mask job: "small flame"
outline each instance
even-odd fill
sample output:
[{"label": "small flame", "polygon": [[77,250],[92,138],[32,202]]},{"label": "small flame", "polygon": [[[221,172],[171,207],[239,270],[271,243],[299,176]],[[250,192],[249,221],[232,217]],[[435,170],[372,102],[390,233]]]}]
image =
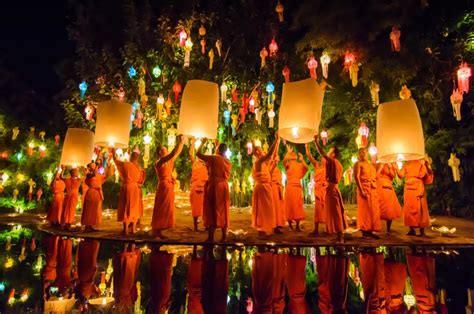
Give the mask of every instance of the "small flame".
[{"label": "small flame", "polygon": [[296,138],[295,139],[299,138],[299,127],[293,127],[292,130],[292,138]]}]

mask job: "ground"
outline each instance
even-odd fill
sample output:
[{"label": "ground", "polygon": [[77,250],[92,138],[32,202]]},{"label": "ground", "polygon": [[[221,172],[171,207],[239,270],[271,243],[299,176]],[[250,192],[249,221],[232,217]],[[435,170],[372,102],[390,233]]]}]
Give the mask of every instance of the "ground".
[{"label": "ground", "polygon": [[[151,219],[153,203],[153,194],[144,199],[145,209],[145,216],[141,222],[141,231],[134,235],[125,236],[121,234],[122,223],[116,222],[115,210],[104,210],[102,224],[99,231],[87,232],[80,231],[78,226],[74,231],[62,231],[52,228],[45,222],[43,217],[34,216],[26,214],[20,216],[10,215],[0,215],[0,220],[4,223],[19,223],[28,224],[35,223],[43,231],[67,236],[138,242],[157,242],[165,244],[199,244],[203,242],[207,235],[204,231],[198,232],[192,232],[192,219],[187,194],[176,192],[176,227],[164,232],[169,238],[165,240],[156,240],[148,234],[149,227]],[[430,229],[427,233],[428,238],[412,237],[406,236],[407,229],[403,225],[402,219],[394,222],[392,227],[393,231],[392,235],[381,234],[380,240],[373,240],[362,238],[361,232],[356,232],[351,235],[346,235],[346,246],[403,246],[418,245],[461,247],[474,246],[474,222],[470,220],[445,216],[432,216],[433,228],[444,226],[458,229],[454,234],[447,236],[441,236],[441,234]],[[309,237],[308,233],[313,230],[313,206],[309,205],[305,207],[306,219],[303,223],[303,232],[296,232],[285,229],[284,234],[276,235],[266,238],[258,238],[256,231],[251,226],[251,208],[231,208],[229,234],[227,244],[264,245],[299,246],[318,245],[322,246],[335,245],[335,237],[321,234],[317,237]],[[355,205],[345,205],[350,217],[356,216]],[[216,239],[220,240],[220,233],[216,232]],[[75,219],[80,222],[80,215]],[[352,228],[357,228],[353,224]]]}]

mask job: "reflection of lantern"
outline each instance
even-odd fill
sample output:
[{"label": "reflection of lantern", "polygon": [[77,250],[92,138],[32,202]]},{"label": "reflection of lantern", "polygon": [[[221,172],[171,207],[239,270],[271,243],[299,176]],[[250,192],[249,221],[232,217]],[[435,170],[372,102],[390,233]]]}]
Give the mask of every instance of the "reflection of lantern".
[{"label": "reflection of lantern", "polygon": [[416,104],[412,99],[384,103],[379,106],[377,115],[376,144],[378,151],[378,160],[383,163],[396,162],[399,158],[405,160],[416,160],[424,158],[425,149],[424,146],[424,139],[421,121]]},{"label": "reflection of lantern", "polygon": [[143,142],[145,146],[145,150],[143,159],[144,163],[144,168],[147,168],[150,157],[150,145],[152,138],[149,134],[146,134],[143,139]]},{"label": "reflection of lantern", "polygon": [[91,162],[94,148],[94,134],[89,130],[77,128],[69,128],[67,131],[62,150],[60,163],[61,165],[76,166],[84,166]]},{"label": "reflection of lantern", "polygon": [[132,105],[120,101],[116,99],[112,99],[110,100],[99,103],[97,107],[97,116],[95,134],[95,144],[99,146],[113,146],[119,148],[124,148],[128,147],[130,131],[130,118],[132,111]]},{"label": "reflection of lantern", "polygon": [[178,103],[180,92],[181,94],[182,88],[179,82],[178,81],[174,81],[176,82],[174,83],[172,89],[175,95],[175,103]]},{"label": "reflection of lantern", "polygon": [[326,145],[328,141],[328,132],[326,130],[322,130],[324,131],[321,131],[320,136],[322,140],[324,146],[325,145]]},{"label": "reflection of lantern", "polygon": [[180,31],[179,36],[179,43],[181,47],[184,47],[185,45],[186,40],[188,37],[188,35],[184,29]]},{"label": "reflection of lantern", "polygon": [[277,6],[276,4],[275,10],[278,15],[279,19],[279,22],[283,22],[284,20],[283,11],[284,13],[284,7],[278,0]]},{"label": "reflection of lantern", "polygon": [[285,82],[286,83],[288,83],[290,80],[290,70],[288,66],[285,66],[282,71],[282,75],[284,76]]},{"label": "reflection of lantern", "polygon": [[461,93],[468,93],[469,91],[469,79],[471,76],[471,69],[464,61],[457,72],[458,84],[458,88]]},{"label": "reflection of lantern", "polygon": [[180,133],[184,135],[194,136],[199,138],[206,137],[211,139],[217,136],[218,115],[219,89],[216,83],[200,80],[190,80],[186,84],[181,105],[178,128]]},{"label": "reflection of lantern", "polygon": [[326,53],[324,53],[320,58],[322,69],[323,77],[327,79],[328,77],[328,65],[330,64],[331,60],[330,56]]},{"label": "reflection of lantern", "polygon": [[360,136],[361,140],[361,147],[366,147],[368,143],[369,128],[368,128],[364,122],[362,122],[358,130],[358,135]]},{"label": "reflection of lantern", "polygon": [[371,143],[368,149],[368,152],[371,157],[371,161],[374,165],[376,163],[377,147],[372,143]]},{"label": "reflection of lantern", "polygon": [[269,45],[270,56],[275,56],[278,50],[278,45],[275,40],[276,39],[272,39],[271,43]]},{"label": "reflection of lantern", "polygon": [[279,115],[279,135],[283,138],[291,142],[300,143],[307,143],[312,141],[319,128],[324,91],[314,79],[309,78],[304,80],[283,84],[283,89]]},{"label": "reflection of lantern", "polygon": [[310,72],[310,76],[313,78],[317,78],[316,71],[317,65],[318,67],[318,63],[312,55],[307,63],[307,66]]}]

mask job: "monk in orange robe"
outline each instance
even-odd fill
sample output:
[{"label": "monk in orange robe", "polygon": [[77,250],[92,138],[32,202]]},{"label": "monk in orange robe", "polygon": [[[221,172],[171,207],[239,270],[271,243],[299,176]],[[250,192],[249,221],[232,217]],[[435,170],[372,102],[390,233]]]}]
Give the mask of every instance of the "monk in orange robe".
[{"label": "monk in orange robe", "polygon": [[320,154],[326,162],[326,178],[327,184],[325,201],[326,223],[326,230],[328,234],[337,233],[337,243],[344,243],[343,232],[348,226],[345,215],[342,197],[338,186],[343,174],[343,169],[341,164],[337,159],[339,156],[339,151],[337,147],[332,147],[327,154],[324,151],[320,145],[318,136],[315,136],[315,143]]},{"label": "monk in orange robe", "polygon": [[424,255],[407,254],[407,260],[408,268],[419,313],[436,313],[436,297],[435,274],[435,257]]},{"label": "monk in orange robe", "polygon": [[299,313],[304,314],[309,313],[309,308],[306,302],[306,263],[307,259],[306,256],[300,255],[293,255],[288,255],[287,270],[288,270],[287,277],[287,287],[289,296],[289,300],[288,307],[290,313]]},{"label": "monk in orange robe", "polygon": [[271,252],[264,252],[262,247],[258,249],[263,251],[261,252],[255,253],[253,257],[252,276],[252,288],[254,300],[254,311],[251,313],[260,314],[272,313],[273,303],[273,287],[275,270],[275,263],[274,254]]},{"label": "monk in orange robe", "polygon": [[171,304],[171,291],[172,283],[173,261],[174,255],[165,251],[160,251],[159,248],[154,248],[149,258],[151,274],[150,273],[151,289],[152,309],[146,313],[155,313],[159,314],[163,313],[167,313]]},{"label": "monk in orange robe", "polygon": [[380,237],[372,232],[377,231],[381,231],[381,225],[379,204],[377,192],[376,178],[377,176],[375,167],[368,161],[368,151],[364,148],[360,148],[358,152],[359,156],[358,161],[354,164],[355,181],[357,185],[357,222],[358,228],[362,231],[363,235],[369,237],[377,239]]},{"label": "monk in orange robe", "polygon": [[393,180],[396,175],[396,171],[392,164],[387,164],[379,163],[377,167],[377,191],[379,203],[381,219],[386,220],[387,229],[387,233],[391,233],[391,225],[393,220],[398,219],[401,215],[401,207],[394,189],[393,186]]},{"label": "monk in orange robe", "polygon": [[120,190],[117,214],[117,220],[123,223],[123,233],[128,236],[129,229],[133,235],[136,231],[136,227],[137,221],[141,218],[140,214],[143,205],[141,203],[142,199],[141,196],[142,192],[141,187],[142,181],[142,170],[139,164],[139,155],[137,152],[133,152],[130,156],[130,161],[121,161],[116,158],[115,150],[113,152],[114,161],[121,178],[121,186]]},{"label": "monk in orange robe", "polygon": [[403,296],[407,274],[406,269],[407,268],[406,264],[398,262],[391,258],[385,260],[385,288],[386,308],[389,313],[405,313],[406,308],[404,303]]},{"label": "monk in orange robe", "polygon": [[216,313],[223,314],[227,313],[227,300],[229,284],[229,280],[228,273],[229,269],[228,262],[226,258],[226,251],[225,247],[221,247],[221,251],[220,258],[217,260],[213,253],[213,248],[208,246],[204,248],[205,252],[204,253],[202,267],[202,292],[201,303],[203,307],[204,313]]},{"label": "monk in orange robe", "polygon": [[194,227],[194,231],[198,231],[198,227],[199,217],[202,217],[203,213],[204,199],[204,191],[206,183],[208,179],[208,173],[206,165],[203,161],[199,159],[194,156],[195,145],[194,137],[190,144],[189,154],[192,165],[191,182],[190,197],[190,201],[193,219]]},{"label": "monk in orange robe", "polygon": [[284,198],[283,194],[282,173],[278,166],[279,158],[278,154],[275,154],[270,164],[271,185],[273,197],[273,204],[275,211],[276,228],[280,231],[282,231],[282,229],[285,225],[287,220],[286,217],[286,211]]},{"label": "monk in orange robe", "polygon": [[114,296],[118,309],[123,311],[130,312],[132,306],[136,300],[138,295],[137,294],[136,284],[137,278],[141,255],[140,250],[136,248],[134,244],[125,243],[123,252],[117,253],[114,257],[113,264]]},{"label": "monk in orange robe", "polygon": [[407,234],[411,236],[416,235],[415,228],[420,228],[420,236],[425,236],[425,228],[430,226],[430,218],[429,214],[425,188],[425,184],[432,184],[433,180],[433,172],[425,160],[415,160],[407,161],[398,173],[400,178],[404,177],[406,178],[404,190],[404,204],[403,208],[405,225],[411,229]]},{"label": "monk in orange robe", "polygon": [[174,227],[175,223],[174,210],[174,205],[175,195],[174,190],[175,180],[173,176],[174,162],[181,152],[184,144],[182,135],[179,135],[177,144],[170,154],[165,146],[160,146],[157,150],[158,159],[155,164],[155,170],[158,177],[158,184],[156,192],[152,219],[151,226],[154,234],[159,238],[165,239],[167,238],[161,231]]},{"label": "monk in orange robe", "polygon": [[79,172],[77,168],[72,168],[70,171],[70,176],[66,178],[63,178],[66,188],[66,195],[64,200],[63,211],[61,219],[61,226],[67,228],[74,224],[75,220],[76,209],[79,197],[79,189],[84,180],[79,176]]},{"label": "monk in orange robe", "polygon": [[326,177],[326,163],[323,157],[320,163],[313,157],[309,149],[308,143],[305,146],[307,156],[314,168],[314,179],[315,183],[314,188],[315,199],[314,222],[314,230],[310,234],[310,236],[317,236],[319,232],[319,224],[325,224],[326,215],[325,208],[325,200],[327,184]]},{"label": "monk in orange robe", "polygon": [[287,264],[288,254],[274,254],[274,266],[273,291],[273,314],[284,314],[285,304],[286,287],[287,279]]},{"label": "monk in orange robe", "polygon": [[225,241],[227,236],[227,230],[229,226],[229,217],[230,199],[228,181],[230,177],[231,163],[225,156],[227,149],[227,144],[220,143],[218,147],[215,155],[204,155],[202,151],[207,139],[203,139],[199,148],[197,155],[197,157],[203,160],[207,164],[209,173],[209,178],[205,188],[203,220],[204,226],[208,228],[208,235],[207,242],[213,242],[216,228],[221,228],[222,232],[222,241]]},{"label": "monk in orange robe", "polygon": [[102,184],[106,181],[109,171],[107,171],[103,174],[99,173],[96,163],[90,163],[88,166],[89,173],[87,175],[86,179],[86,183],[89,188],[86,193],[83,210],[82,212],[81,223],[85,228],[86,231],[92,231],[97,230],[92,227],[100,224],[102,219],[102,205],[103,199]]},{"label": "monk in orange robe", "polygon": [[186,279],[186,283],[188,294],[188,314],[203,314],[203,308],[201,303],[202,287],[202,281],[201,283],[202,276],[201,272],[202,268],[203,259],[198,257],[197,253],[197,249],[195,245],[193,253],[190,264],[188,270]]},{"label": "monk in orange robe", "polygon": [[49,209],[48,214],[46,219],[50,222],[52,226],[59,226],[61,221],[62,211],[63,213],[64,195],[64,191],[66,187],[65,182],[61,178],[60,173],[60,169],[56,174],[54,179],[51,184],[51,190],[53,195],[52,202]]},{"label": "monk in orange robe", "polygon": [[385,313],[385,309],[386,305],[385,300],[385,282],[384,261],[384,257],[382,253],[368,252],[361,252],[360,259],[361,278],[365,299],[365,313]]},{"label": "monk in orange robe", "polygon": [[42,276],[44,281],[46,282],[55,280],[57,276],[57,272],[56,270],[57,264],[58,246],[59,236],[47,234],[43,241],[45,256],[45,265],[42,272]]},{"label": "monk in orange robe", "polygon": [[307,172],[308,168],[301,154],[297,154],[290,149],[284,159],[283,164],[286,171],[287,181],[285,193],[285,200],[287,219],[290,229],[293,229],[293,221],[296,222],[296,230],[301,232],[300,226],[300,222],[305,219],[303,196],[303,190],[301,181]]},{"label": "monk in orange robe", "polygon": [[280,139],[277,134],[274,142],[266,154],[263,151],[261,147],[255,147],[253,153],[256,158],[256,160],[252,170],[252,175],[255,181],[252,197],[252,226],[258,230],[259,237],[271,234],[275,228],[275,233],[281,233],[281,230],[276,229],[275,208],[274,209],[273,193],[271,185],[270,165],[269,164],[272,157],[278,150]]},{"label": "monk in orange robe", "polygon": [[60,238],[58,242],[57,267],[57,275],[55,284],[58,288],[62,295],[65,295],[64,291],[68,289],[71,284],[72,255],[72,240],[70,239]]},{"label": "monk in orange robe", "polygon": [[77,263],[78,273],[78,283],[75,288],[76,293],[78,298],[82,300],[86,300],[94,295],[98,295],[100,292],[98,288],[94,283],[94,279],[96,274],[97,268],[97,259],[100,245],[99,241],[95,240],[86,239],[79,243]]}]

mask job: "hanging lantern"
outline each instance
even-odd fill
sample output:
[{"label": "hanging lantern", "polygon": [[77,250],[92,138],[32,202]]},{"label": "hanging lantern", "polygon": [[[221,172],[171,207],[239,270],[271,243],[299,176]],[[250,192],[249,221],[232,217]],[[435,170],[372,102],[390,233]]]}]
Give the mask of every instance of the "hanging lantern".
[{"label": "hanging lantern", "polygon": [[397,26],[393,26],[389,36],[391,43],[391,47],[392,51],[396,52],[400,52],[401,48],[400,42],[401,32]]},{"label": "hanging lantern", "polygon": [[152,71],[153,76],[156,78],[160,77],[162,72],[161,68],[159,66],[155,66]]},{"label": "hanging lantern", "polygon": [[230,113],[229,109],[225,109],[223,115],[226,128],[227,127],[228,127],[230,122],[231,112]]},{"label": "hanging lantern", "polygon": [[330,56],[326,53],[324,53],[320,58],[322,69],[323,76],[326,80],[328,77],[328,65],[330,64],[331,60]]},{"label": "hanging lantern", "polygon": [[187,39],[188,37],[188,36],[187,32],[183,29],[182,29],[179,34],[179,45],[182,47],[184,47]]},{"label": "hanging lantern", "polygon": [[345,56],[344,57],[344,67],[348,69],[349,69],[351,65],[355,62],[355,55],[352,53],[346,52]]},{"label": "hanging lantern", "polygon": [[182,88],[179,82],[178,81],[174,81],[176,82],[174,83],[172,89],[174,93],[175,97],[175,102],[177,105],[179,98],[179,96],[182,90]]},{"label": "hanging lantern", "polygon": [[164,104],[166,114],[166,118],[167,117],[171,115],[171,113],[172,102],[169,96],[168,97]]},{"label": "hanging lantern", "polygon": [[205,137],[211,139],[215,139],[217,136],[218,115],[219,99],[219,89],[216,83],[200,80],[191,80],[187,82],[183,95],[180,112],[178,128],[180,133],[184,135],[193,136],[199,138]]},{"label": "hanging lantern", "polygon": [[258,125],[260,126],[262,122],[262,110],[260,108],[256,108],[255,111],[255,120],[256,120]]},{"label": "hanging lantern", "polygon": [[224,81],[220,87],[221,99],[222,102],[225,102],[227,99],[227,95],[228,87],[225,83]]},{"label": "hanging lantern", "polygon": [[469,91],[469,79],[471,76],[471,72],[472,74],[471,68],[466,64],[468,63],[463,62],[457,72],[458,84],[458,88],[461,93],[468,93]]},{"label": "hanging lantern", "polygon": [[246,145],[247,149],[247,154],[250,155],[251,155],[253,150],[253,146],[252,142],[248,142]]},{"label": "hanging lantern", "polygon": [[324,131],[321,131],[320,136],[322,140],[323,144],[323,145],[327,145],[328,139],[328,132],[326,130],[322,130]]},{"label": "hanging lantern", "polygon": [[272,128],[274,127],[274,118],[276,115],[276,114],[272,107],[268,112],[269,122],[269,127]]},{"label": "hanging lantern", "polygon": [[238,97],[238,91],[236,86],[234,86],[231,91],[232,101],[233,103],[237,103]]},{"label": "hanging lantern", "polygon": [[44,145],[40,145],[39,148],[39,155],[41,159],[45,157],[46,155],[46,147]]},{"label": "hanging lantern", "polygon": [[167,129],[167,136],[168,134],[167,141],[168,150],[170,150],[170,151],[175,147],[176,143],[176,130],[174,127]]},{"label": "hanging lantern", "polygon": [[219,127],[218,132],[218,142],[223,142],[224,127],[223,129],[223,127]]},{"label": "hanging lantern", "polygon": [[190,37],[186,40],[185,45],[185,52],[184,63],[184,67],[189,67],[190,63],[190,53],[192,49],[193,45],[193,44]]},{"label": "hanging lantern", "polygon": [[206,40],[205,38],[201,38],[200,42],[201,48],[201,53],[204,55],[206,51]]},{"label": "hanging lantern", "polygon": [[285,66],[282,71],[282,75],[284,76],[285,82],[285,83],[289,83],[290,81],[290,70],[288,66]]},{"label": "hanging lantern", "polygon": [[88,86],[86,82],[84,81],[82,81],[79,85],[80,95],[80,97],[82,100],[87,90]]},{"label": "hanging lantern", "polygon": [[451,167],[453,176],[453,181],[455,182],[459,182],[460,180],[460,172],[459,168],[460,164],[460,160],[457,158],[455,153],[451,153],[448,162],[448,166]]},{"label": "hanging lantern", "polygon": [[368,152],[371,157],[371,161],[373,165],[374,164],[376,163],[377,150],[377,147],[372,143],[371,143],[368,149]]},{"label": "hanging lantern", "polygon": [[206,34],[206,30],[205,26],[201,24],[201,25],[198,31],[200,36],[205,36]]},{"label": "hanging lantern", "polygon": [[272,39],[271,43],[269,45],[270,57],[275,56],[278,50],[278,45],[275,40],[276,39]]},{"label": "hanging lantern", "polygon": [[91,162],[94,149],[94,133],[89,130],[77,128],[69,128],[66,134],[62,149],[60,163],[62,165],[79,167],[81,166],[85,166]]},{"label": "hanging lantern", "polygon": [[118,91],[116,93],[117,97],[119,100],[119,101],[123,102],[125,98],[125,92],[123,86],[120,86]]},{"label": "hanging lantern", "polygon": [[150,158],[150,144],[152,140],[152,137],[148,134],[147,134],[143,137],[143,141],[145,148],[143,160],[144,162],[144,168],[147,168]]},{"label": "hanging lantern", "polygon": [[361,147],[366,147],[368,143],[369,128],[368,128],[364,122],[362,122],[358,130],[358,135],[360,136],[361,140]]},{"label": "hanging lantern", "polygon": [[232,122],[231,124],[232,130],[232,135],[235,136],[236,134],[236,132],[238,124],[238,115],[234,114],[231,114],[231,118]]},{"label": "hanging lantern", "polygon": [[376,140],[376,144],[378,151],[378,161],[385,163],[395,162],[403,160],[416,160],[424,158],[425,152],[423,131],[420,116],[416,104],[412,99],[384,103],[379,106],[377,114]]},{"label": "hanging lantern", "polygon": [[222,50],[221,52],[222,46],[222,42],[219,38],[218,40],[217,38],[215,46],[217,50],[219,58],[220,57],[222,56]]},{"label": "hanging lantern", "polygon": [[357,63],[355,62],[353,62],[349,68],[349,73],[351,81],[353,87],[356,87],[358,83],[358,75],[359,67]]},{"label": "hanging lantern", "polygon": [[268,104],[273,104],[273,93],[275,89],[275,88],[272,82],[270,81],[269,81],[266,86],[266,90],[268,94]]},{"label": "hanging lantern", "polygon": [[266,63],[266,59],[268,56],[268,52],[266,48],[264,46],[260,52],[261,64],[261,68],[265,67]]},{"label": "hanging lantern", "polygon": [[411,92],[407,87],[407,85],[403,85],[399,93],[399,95],[400,99],[405,100],[410,99],[411,97]]},{"label": "hanging lantern", "polygon": [[253,113],[255,112],[255,99],[252,97],[250,97],[249,102],[249,107],[248,107],[250,112]]},{"label": "hanging lantern", "polygon": [[165,103],[164,97],[162,93],[161,92],[157,98],[156,119],[157,118],[158,121],[161,121],[163,114],[163,109],[164,101]]},{"label": "hanging lantern", "polygon": [[275,8],[276,13],[278,14],[279,22],[283,22],[284,20],[284,14],[283,16],[284,11],[284,7],[279,0]]},{"label": "hanging lantern", "polygon": [[463,96],[462,94],[459,90],[455,89],[450,97],[450,101],[452,105],[453,109],[453,114],[456,118],[457,122],[461,120],[461,105],[463,100]]},{"label": "hanging lantern", "polygon": [[122,148],[128,147],[130,131],[129,126],[132,109],[131,105],[120,101],[116,99],[113,99],[99,103],[97,107],[97,114],[95,134],[95,144],[99,146],[104,146]]},{"label": "hanging lantern", "polygon": [[55,146],[58,146],[60,141],[60,135],[58,134],[56,134],[54,138],[55,142]]},{"label": "hanging lantern", "polygon": [[128,74],[130,78],[131,78],[135,77],[137,73],[136,69],[132,66],[130,66],[130,68],[128,70]]},{"label": "hanging lantern", "polygon": [[211,48],[208,54],[209,58],[209,70],[212,70],[213,69],[214,55],[214,50],[212,49]]},{"label": "hanging lantern", "polygon": [[90,120],[89,121],[93,119],[94,112],[94,108],[91,104],[87,105],[85,109],[84,109],[86,120]]},{"label": "hanging lantern", "polygon": [[28,156],[32,156],[33,152],[33,150],[35,146],[33,142],[31,142],[28,144],[27,153]]},{"label": "hanging lantern", "polygon": [[324,96],[324,91],[314,79],[310,78],[304,80],[283,84],[283,89],[279,115],[279,135],[286,140],[295,143],[307,143],[312,141],[319,128],[321,117],[322,104]]},{"label": "hanging lantern", "polygon": [[379,84],[373,81],[371,81],[370,88],[370,92],[373,105],[375,107],[379,105],[379,93],[380,89]]},{"label": "hanging lantern", "polygon": [[316,69],[318,65],[318,63],[312,55],[307,63],[307,66],[310,72],[310,75],[311,77],[316,79],[317,78]]}]

